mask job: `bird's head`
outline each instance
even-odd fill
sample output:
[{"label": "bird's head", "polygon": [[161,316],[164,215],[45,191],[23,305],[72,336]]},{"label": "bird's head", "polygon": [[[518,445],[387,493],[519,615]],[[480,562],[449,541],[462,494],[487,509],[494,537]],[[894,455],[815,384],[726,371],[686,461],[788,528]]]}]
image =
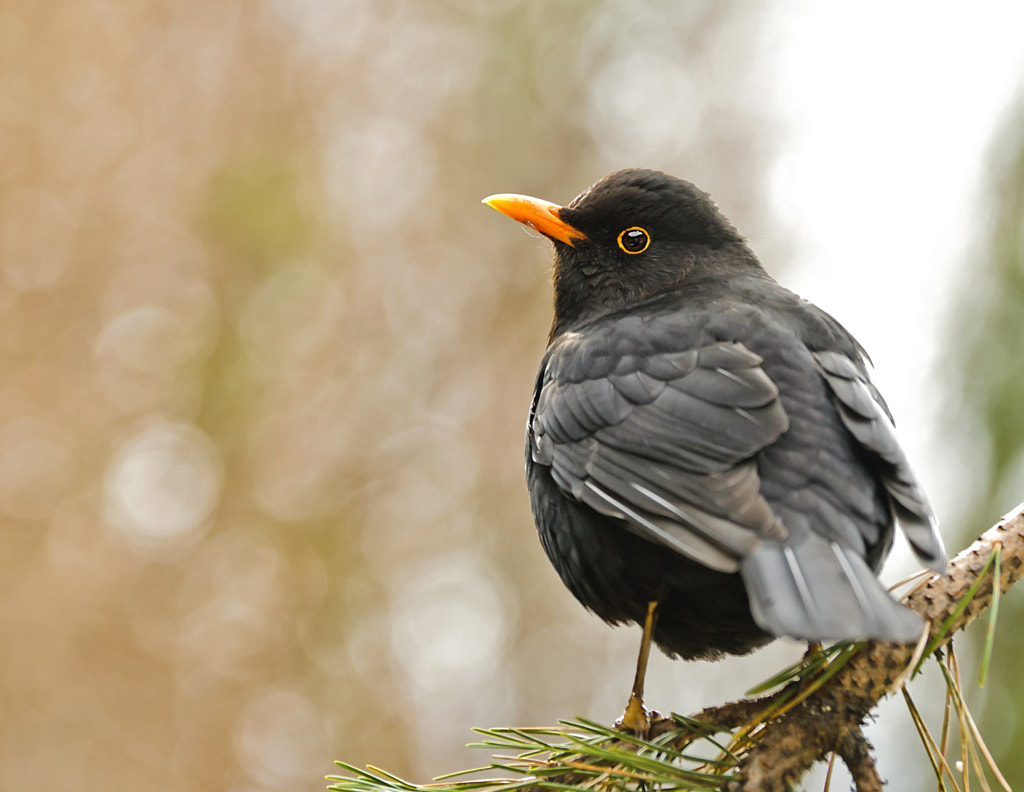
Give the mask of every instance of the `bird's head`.
[{"label": "bird's head", "polygon": [[633,305],[648,298],[711,278],[740,274],[746,270],[764,273],[740,235],[707,195],[691,183],[654,170],[622,170],[605,177],[564,206],[521,195],[503,194],[486,197],[483,202],[546,235],[554,244],[555,319],[551,336],[578,323]]}]

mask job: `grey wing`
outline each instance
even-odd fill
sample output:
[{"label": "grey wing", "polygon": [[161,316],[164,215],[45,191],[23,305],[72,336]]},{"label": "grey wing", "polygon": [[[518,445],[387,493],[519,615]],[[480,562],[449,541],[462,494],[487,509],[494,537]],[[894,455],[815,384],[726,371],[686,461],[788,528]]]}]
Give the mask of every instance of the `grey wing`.
[{"label": "grey wing", "polygon": [[681,553],[715,570],[736,572],[743,560],[766,540],[782,541],[787,534],[760,493],[760,482],[753,456],[787,430],[788,420],[779,400],[777,387],[761,368],[761,358],[738,343],[720,343],[685,351],[632,353],[628,350],[578,336],[561,339],[550,352],[531,424],[531,452],[535,461],[548,466],[560,489],[602,514],[622,519],[630,531]]},{"label": "grey wing", "polygon": [[842,421],[861,446],[875,458],[882,482],[889,496],[892,508],[911,547],[921,561],[936,572],[944,572],[947,560],[936,517],[925,493],[913,474],[908,461],[898,442],[891,417],[882,399],[863,371],[848,357],[837,352],[823,351],[813,354],[829,387],[835,396]]}]

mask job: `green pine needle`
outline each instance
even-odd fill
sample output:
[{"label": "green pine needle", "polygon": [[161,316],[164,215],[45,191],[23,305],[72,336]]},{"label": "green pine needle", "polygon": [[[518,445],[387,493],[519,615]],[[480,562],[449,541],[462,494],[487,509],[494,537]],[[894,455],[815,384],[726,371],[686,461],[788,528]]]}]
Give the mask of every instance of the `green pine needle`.
[{"label": "green pine needle", "polygon": [[992,554],[993,562],[993,574],[994,580],[992,601],[988,613],[988,623],[984,648],[980,666],[978,684],[983,688],[986,682],[995,639],[995,628],[998,612],[1001,593],[1001,544],[996,543]]},{"label": "green pine needle", "polygon": [[[336,762],[346,775],[328,777],[333,792],[629,792],[678,792],[722,789],[734,780],[737,766],[770,726],[765,723],[782,714],[834,676],[864,645],[860,642],[836,644],[814,652],[760,684],[754,691],[781,689],[764,701],[764,709],[748,723],[733,730],[674,714],[675,729],[648,740],[581,717],[549,727],[475,729],[480,739],[470,746],[488,750],[491,760],[487,765],[445,775],[428,784],[415,784],[375,767],[359,768],[344,762]],[[905,688],[903,693],[914,724],[920,736],[940,790],[968,790],[968,776],[976,777],[983,790],[988,790],[990,777],[1005,790],[1009,790],[964,703],[952,647],[938,663],[946,681],[948,694],[938,742],[934,738]],[[950,731],[958,730],[958,754],[949,758]],[[998,549],[988,561],[996,576],[1001,571]],[[954,619],[978,591],[977,582],[966,595]],[[962,778],[955,778],[953,757],[962,761]],[[926,656],[938,659],[933,647]],[[982,680],[989,664],[983,663]],[[989,631],[994,631],[994,614]]]},{"label": "green pine needle", "polygon": [[[738,757],[727,752],[713,737],[721,730],[680,717],[678,730],[647,740],[586,719],[562,722],[559,727],[531,729],[499,728],[475,730],[484,738],[473,745],[501,754],[486,767],[450,774],[425,785],[416,785],[376,768],[358,768],[343,762],[336,763],[349,775],[328,777],[335,792],[511,792],[527,788],[539,790],[577,790],[595,785],[604,790],[635,792],[656,788],[661,792],[720,789],[728,780],[728,772],[737,765]],[[495,770],[507,773],[509,777],[456,781],[460,776]],[[705,753],[719,758],[709,759],[699,755],[701,743],[706,743]],[[680,745],[693,746],[694,752],[680,750]]]},{"label": "green pine needle", "polygon": [[758,695],[782,686],[797,679],[805,678],[819,669],[831,660],[833,656],[837,654],[850,644],[844,642],[840,642],[805,655],[802,659],[786,668],[747,691],[748,696]]}]

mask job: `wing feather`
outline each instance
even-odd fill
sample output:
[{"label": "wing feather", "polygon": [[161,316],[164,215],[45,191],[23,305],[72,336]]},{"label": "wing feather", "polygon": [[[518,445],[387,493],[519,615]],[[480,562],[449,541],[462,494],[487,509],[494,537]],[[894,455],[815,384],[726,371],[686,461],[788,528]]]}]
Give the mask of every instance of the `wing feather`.
[{"label": "wing feather", "polygon": [[814,356],[830,389],[836,397],[840,415],[845,426],[867,452],[877,458],[882,481],[905,536],[918,558],[935,571],[944,572],[946,565],[946,554],[938,529],[938,522],[927,496],[914,475],[907,459],[898,442],[891,416],[864,372],[847,357],[837,352],[819,350]]},{"label": "wing feather", "polygon": [[621,357],[588,354],[593,342],[579,335],[552,346],[531,424],[533,459],[551,467],[553,479],[564,492],[602,513],[622,519],[633,532],[670,547],[713,568],[731,572],[764,538],[783,538],[786,533],[761,494],[754,457],[757,451],[777,439],[789,425],[775,385],[760,367],[761,358],[737,343],[720,343],[681,352],[673,349],[660,354],[632,354],[619,343],[607,343],[605,348],[619,348]]}]

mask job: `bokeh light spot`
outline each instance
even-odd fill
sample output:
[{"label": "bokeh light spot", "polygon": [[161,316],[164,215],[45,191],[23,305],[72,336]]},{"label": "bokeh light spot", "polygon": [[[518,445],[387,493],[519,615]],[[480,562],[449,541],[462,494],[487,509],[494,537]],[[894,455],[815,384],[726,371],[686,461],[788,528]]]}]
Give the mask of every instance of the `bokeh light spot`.
[{"label": "bokeh light spot", "polygon": [[589,87],[587,113],[589,129],[600,147],[611,161],[633,162],[638,151],[653,159],[676,155],[687,150],[692,144],[700,125],[704,101],[683,64],[669,58],[641,52],[636,52],[612,60],[597,73]]},{"label": "bokeh light spot", "polygon": [[471,686],[487,678],[498,667],[507,629],[507,613],[494,582],[494,575],[478,560],[465,554],[453,554],[428,560],[401,581],[395,601],[392,625],[392,643],[395,658],[416,685],[426,692]]},{"label": "bokeh light spot", "polygon": [[142,551],[165,551],[176,545],[190,543],[205,531],[208,520],[219,500],[224,474],[218,450],[206,435],[190,424],[161,421],[141,431],[118,448],[107,470],[104,489],[106,522],[130,547]]},{"label": "bokeh light spot", "polygon": [[235,731],[236,750],[244,765],[252,775],[263,781],[293,781],[297,779],[322,780],[325,763],[327,738],[325,722],[312,702],[304,696],[288,691],[274,691],[255,699],[243,711]]},{"label": "bokeh light spot", "polygon": [[34,419],[22,418],[0,427],[0,512],[12,517],[26,519],[40,519],[48,516],[59,506],[61,498],[70,488],[75,470],[74,456],[58,429]]},{"label": "bokeh light spot", "polygon": [[301,367],[316,352],[323,352],[324,344],[331,343],[338,335],[345,312],[344,295],[336,279],[329,277],[321,267],[296,265],[276,272],[257,288],[249,300],[240,324],[240,331],[248,349],[260,363],[271,366],[278,375],[283,368]]}]

